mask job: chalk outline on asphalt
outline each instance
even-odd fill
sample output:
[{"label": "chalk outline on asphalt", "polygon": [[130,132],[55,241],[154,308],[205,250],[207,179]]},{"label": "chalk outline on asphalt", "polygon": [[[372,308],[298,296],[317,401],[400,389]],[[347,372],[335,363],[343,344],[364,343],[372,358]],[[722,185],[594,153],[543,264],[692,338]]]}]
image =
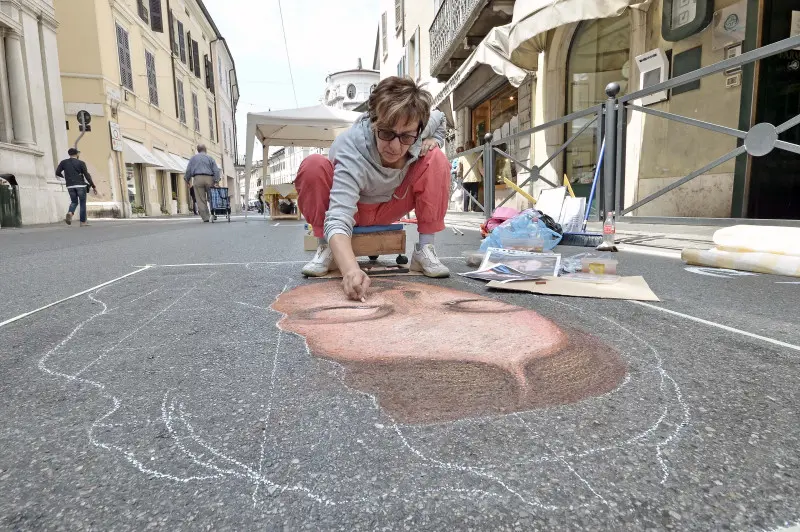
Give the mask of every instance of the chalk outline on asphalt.
[{"label": "chalk outline on asphalt", "polygon": [[[707,325],[719,327],[729,331],[750,336],[765,341],[793,349],[800,350],[800,347],[751,333],[705,320],[670,310],[639,302],[632,302],[645,306],[694,321]],[[71,380],[82,381],[95,386],[104,391],[105,386],[99,383],[97,383],[78,377],[82,371],[73,376],[61,375],[56,372],[50,371],[49,368],[42,368],[41,366],[46,360],[51,355],[70,340],[73,335],[84,325],[96,317],[107,312],[107,306],[103,303],[105,309],[98,314],[91,317],[86,321],[82,323],[57,346],[40,361],[40,369],[57,376],[64,376]],[[65,301],[69,300],[92,291],[98,291],[102,288],[120,280],[157,266],[158,265],[148,265],[140,269],[120,277],[79,293],[46,306],[26,314],[22,315],[18,319],[53,306]],[[460,466],[453,464],[438,463],[438,460],[425,456],[414,448],[406,441],[405,444],[410,450],[422,458],[437,465],[444,466],[445,470],[453,468],[471,472],[480,476],[486,476],[489,480],[499,480],[483,472],[479,473],[479,469],[468,466]],[[666,465],[660,455],[661,448],[667,445],[688,422],[688,419],[685,417],[683,422],[672,435],[658,445],[657,454],[663,470],[664,476],[661,483],[663,483],[668,475],[668,471]],[[315,497],[312,493],[304,489],[299,486],[292,487],[275,485],[282,491],[295,491],[296,488],[301,488],[297,491],[304,491],[313,499],[325,504],[343,504],[345,501],[336,502]],[[103,426],[100,422],[110,416],[118,409],[120,405],[116,397],[110,397],[114,400],[115,406],[111,411],[100,419],[97,420],[93,426],[93,430],[97,426]],[[259,472],[256,479],[256,488],[261,483],[269,485],[274,485]],[[500,482],[500,485],[504,487],[508,491],[515,495],[525,502],[529,504],[534,501],[527,501],[512,489]],[[685,414],[688,418],[688,404],[687,406],[679,396],[678,401],[683,406]],[[284,261],[282,262],[273,262],[268,264],[289,264],[303,261]],[[111,450],[105,447],[102,443],[98,442],[92,441],[96,445]],[[604,503],[605,500],[589,486],[589,487]],[[667,377],[673,384],[673,386],[677,386],[673,379],[667,375]],[[122,452],[130,462],[130,457],[127,452]],[[399,426],[393,422],[395,430],[399,432]],[[587,482],[573,470],[574,473],[585,483]],[[609,321],[622,328],[621,325],[611,320],[607,320]],[[200,480],[202,477],[195,477],[190,480]],[[162,478],[170,478],[170,475],[163,475]],[[257,490],[253,494],[254,503]],[[273,373],[275,369],[275,360],[273,363]],[[187,481],[183,479],[171,479],[174,480]],[[212,265],[228,265],[226,264],[209,264]],[[90,440],[93,438],[90,430]],[[179,419],[185,421],[181,415]],[[556,457],[564,461],[562,457]],[[146,472],[152,473],[152,469]],[[241,263],[247,265],[252,263]],[[279,326],[277,330],[282,331]],[[204,478],[215,478],[213,476]],[[90,295],[90,299],[95,299]],[[103,301],[94,300],[101,303]],[[308,347],[306,344],[306,349],[308,352]],[[347,501],[351,503],[356,501]],[[680,394],[679,390],[675,391]],[[405,440],[401,435],[401,439]],[[286,285],[283,290],[286,290]],[[564,304],[568,306],[572,305]],[[662,372],[662,377],[664,376]]]},{"label": "chalk outline on asphalt", "polygon": [[75,294],[59,300],[39,308],[19,315],[4,321],[0,323],[0,327],[2,327],[25,318],[34,314],[75,298],[98,290],[104,287],[126,278],[150,269],[154,265],[148,265],[124,275]]}]

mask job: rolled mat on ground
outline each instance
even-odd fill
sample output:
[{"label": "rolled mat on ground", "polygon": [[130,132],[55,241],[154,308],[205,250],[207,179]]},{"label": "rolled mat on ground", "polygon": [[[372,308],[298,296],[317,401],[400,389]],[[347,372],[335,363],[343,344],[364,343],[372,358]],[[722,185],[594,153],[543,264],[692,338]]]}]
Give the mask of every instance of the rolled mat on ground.
[{"label": "rolled mat on ground", "polygon": [[709,250],[683,249],[681,257],[687,263],[693,265],[724,268],[762,273],[800,277],[800,228],[759,226],[734,226],[719,230],[714,234],[713,241],[718,246]]}]

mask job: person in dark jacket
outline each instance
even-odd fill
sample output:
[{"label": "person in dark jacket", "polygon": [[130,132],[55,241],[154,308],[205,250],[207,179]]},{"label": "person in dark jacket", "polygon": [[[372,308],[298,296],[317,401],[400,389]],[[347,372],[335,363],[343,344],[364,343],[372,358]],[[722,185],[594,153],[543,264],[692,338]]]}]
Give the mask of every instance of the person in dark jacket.
[{"label": "person in dark jacket", "polygon": [[56,176],[65,179],[71,202],[68,212],[65,217],[65,222],[70,226],[76,209],[80,204],[80,223],[81,227],[90,226],[87,221],[86,206],[86,200],[87,186],[91,188],[96,195],[97,191],[96,187],[92,180],[90,175],[84,162],[78,159],[79,151],[75,148],[70,148],[68,151],[69,158],[61,161],[55,172]]}]

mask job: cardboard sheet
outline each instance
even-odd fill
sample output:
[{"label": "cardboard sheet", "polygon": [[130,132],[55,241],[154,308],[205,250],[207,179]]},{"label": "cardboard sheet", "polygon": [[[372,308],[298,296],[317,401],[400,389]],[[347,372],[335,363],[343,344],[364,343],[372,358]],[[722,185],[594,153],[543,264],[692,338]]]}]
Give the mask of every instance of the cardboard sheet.
[{"label": "cardboard sheet", "polygon": [[598,283],[574,280],[557,277],[543,277],[544,284],[536,284],[542,281],[517,281],[504,283],[493,281],[488,283],[487,287],[504,290],[529,292],[535,294],[614,299],[623,299],[645,301],[661,301],[651,290],[642,276],[631,276],[629,277],[620,277],[618,281],[613,283]]}]

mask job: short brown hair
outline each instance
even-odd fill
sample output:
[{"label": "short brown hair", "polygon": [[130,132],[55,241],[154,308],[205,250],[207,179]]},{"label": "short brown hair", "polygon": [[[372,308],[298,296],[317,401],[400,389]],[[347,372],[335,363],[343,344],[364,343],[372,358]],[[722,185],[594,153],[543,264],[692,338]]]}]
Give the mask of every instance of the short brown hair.
[{"label": "short brown hair", "polygon": [[370,95],[368,104],[370,119],[373,124],[380,126],[392,127],[403,119],[409,119],[419,122],[419,128],[423,130],[429,119],[432,102],[432,96],[428,91],[420,87],[412,79],[393,76],[381,81]]}]

